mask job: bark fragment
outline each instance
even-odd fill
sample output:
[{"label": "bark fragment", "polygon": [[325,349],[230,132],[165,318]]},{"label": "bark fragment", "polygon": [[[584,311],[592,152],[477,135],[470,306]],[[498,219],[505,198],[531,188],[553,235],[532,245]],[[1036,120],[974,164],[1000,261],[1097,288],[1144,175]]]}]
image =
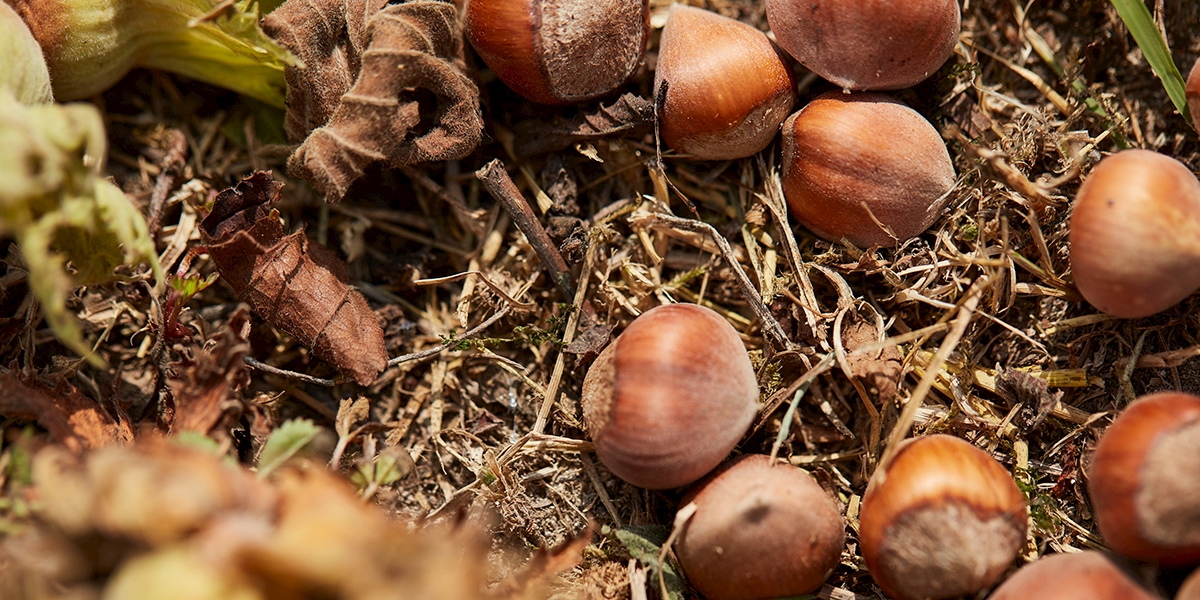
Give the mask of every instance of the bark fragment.
[{"label": "bark fragment", "polygon": [[472,152],[480,141],[483,127],[477,86],[462,72],[463,43],[456,7],[451,3],[429,0],[390,4],[385,0],[291,0],[263,19],[263,30],[302,60],[305,65],[286,68],[288,111],[285,126],[289,139],[302,143],[288,160],[289,173],[310,182],[330,202],[338,202],[369,165],[380,161],[392,169],[419,162],[458,159]]},{"label": "bark fragment", "polygon": [[272,179],[269,171],[259,171],[217,196],[212,211],[201,224],[200,231],[209,253],[221,274],[241,300],[250,304],[256,313],[313,350],[316,356],[333,364],[360,384],[367,385],[386,367],[387,357],[378,320],[361,295],[347,284],[348,276],[342,263],[331,251],[318,244],[311,244],[302,230],[285,237],[279,214],[268,206],[278,198],[282,184]]}]

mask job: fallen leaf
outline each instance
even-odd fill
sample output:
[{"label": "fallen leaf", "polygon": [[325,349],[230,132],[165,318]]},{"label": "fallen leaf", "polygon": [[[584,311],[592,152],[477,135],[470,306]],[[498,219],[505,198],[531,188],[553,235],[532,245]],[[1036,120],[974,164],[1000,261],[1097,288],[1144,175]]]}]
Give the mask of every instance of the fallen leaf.
[{"label": "fallen leaf", "polygon": [[515,153],[520,157],[528,157],[562,149],[577,143],[648,129],[653,124],[654,107],[652,102],[634,94],[628,93],[620,97],[610,105],[602,105],[592,112],[583,112],[572,118],[556,117],[552,122],[528,121],[518,124],[515,130]]},{"label": "fallen leaf", "polygon": [[877,327],[865,321],[851,321],[842,329],[842,342],[848,355],[847,360],[854,376],[861,380],[869,390],[875,393],[880,406],[886,405],[896,397],[902,370],[901,366],[902,356],[894,345],[876,351],[859,354],[852,354],[856,349],[876,344],[879,340]]},{"label": "fallen leaf", "polygon": [[262,317],[312,349],[318,357],[331,363],[362,385],[370,384],[386,366],[387,356],[379,321],[360,293],[350,287],[344,265],[332,252],[319,244],[311,243],[302,230],[285,237],[279,214],[268,206],[278,198],[282,184],[272,179],[270,172],[258,171],[216,197],[212,211],[201,223],[200,234],[223,279]]},{"label": "fallen leaf", "polygon": [[99,448],[116,442],[129,443],[134,437],[128,422],[118,422],[101,410],[96,402],[84,396],[70,384],[62,383],[55,389],[36,381],[23,382],[12,373],[0,373],[0,415],[9,418],[35,420],[57,440],[75,453],[85,448]]},{"label": "fallen leaf", "polygon": [[191,431],[206,434],[228,415],[236,417],[241,414],[244,404],[237,392],[250,382],[244,359],[250,349],[246,336],[249,328],[249,308],[241,304],[230,317],[226,325],[217,335],[214,343],[208,346],[195,358],[184,358],[172,365],[173,374],[168,380],[175,406],[172,431]]},{"label": "fallen leaf", "polygon": [[483,127],[477,87],[461,68],[463,45],[457,9],[452,3],[421,0],[394,4],[384,0],[291,0],[262,20],[265,32],[304,61],[304,67],[290,66],[286,69],[288,110],[285,126],[290,139],[302,143],[288,160],[289,173],[310,182],[330,202],[338,202],[369,165],[381,162],[392,168],[420,162],[459,159],[472,152],[481,139]]}]

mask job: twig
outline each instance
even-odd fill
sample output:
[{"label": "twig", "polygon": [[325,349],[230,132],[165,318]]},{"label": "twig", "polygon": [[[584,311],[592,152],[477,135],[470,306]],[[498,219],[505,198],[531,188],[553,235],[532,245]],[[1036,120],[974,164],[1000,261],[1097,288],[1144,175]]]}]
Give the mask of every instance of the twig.
[{"label": "twig", "polygon": [[244,356],[243,359],[247,366],[253,369],[280,376],[301,381],[308,383],[325,387],[332,387],[338,383],[336,380],[319,378],[305,374],[279,368],[262,362],[249,356]]},{"label": "twig", "polygon": [[175,182],[176,178],[186,163],[186,156],[188,148],[186,136],[178,130],[173,129],[168,132],[167,152],[162,161],[150,201],[149,213],[147,221],[149,235],[153,239],[159,231],[167,197]]},{"label": "twig", "polygon": [[790,349],[795,346],[787,336],[782,327],[766,307],[761,296],[750,280],[744,269],[736,259],[727,240],[708,223],[661,214],[654,214],[645,219],[651,226],[658,224],[710,236],[719,249],[723,259],[728,263],[737,275],[737,280],[745,298],[763,325],[765,335],[779,348]]},{"label": "twig", "polygon": [[400,364],[433,356],[462,341],[473,338],[505,316],[511,311],[511,307],[507,305],[475,327],[454,338],[448,343],[444,343],[432,348],[396,357],[389,360],[387,366],[392,367]]},{"label": "twig", "polygon": [[476,172],[476,176],[491,195],[499,201],[528,240],[552,279],[568,298],[575,298],[575,291],[569,269],[560,253],[551,240],[529,205],[505,170],[502,161],[495,159]]}]

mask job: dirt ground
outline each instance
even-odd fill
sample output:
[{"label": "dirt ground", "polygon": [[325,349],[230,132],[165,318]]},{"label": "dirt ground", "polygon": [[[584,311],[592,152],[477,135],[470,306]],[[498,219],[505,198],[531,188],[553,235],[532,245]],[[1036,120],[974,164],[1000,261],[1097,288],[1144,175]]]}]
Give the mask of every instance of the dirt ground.
[{"label": "dirt ground", "polygon": [[[173,130],[185,134],[188,150],[157,234],[158,249],[200,244],[196,216],[207,199],[259,168],[287,183],[278,207],[289,231],[301,230],[339,255],[382,324],[389,357],[445,346],[445,350],[390,367],[370,386],[355,385],[290,337],[255,316],[250,319],[249,356],[278,370],[250,369],[241,413],[210,433],[232,458],[250,466],[277,425],[299,417],[335,432],[343,401],[365,398],[370,409],[340,460],[347,474],[369,446],[404,448],[416,465],[407,476],[373,490],[372,503],[399,522],[443,522],[486,513],[490,582],[516,572],[536,549],[558,547],[594,523],[597,536],[547,593],[580,598],[629,598],[629,576],[644,572],[643,556],[619,529],[662,543],[683,491],[647,491],[618,480],[593,455],[579,407],[581,384],[595,352],[645,310],[666,302],[700,302],[720,312],[739,331],[759,372],[764,409],[737,453],[770,453],[782,428],[788,430],[778,455],[810,471],[847,511],[847,546],[820,598],[883,598],[866,571],[856,541],[858,502],[908,402],[965,301],[979,302],[911,423],[913,435],[949,432],[987,450],[1015,474],[1031,502],[1033,528],[1019,563],[1052,552],[1104,547],[1092,517],[1084,473],[1095,442],[1114,414],[1138,395],[1169,388],[1200,394],[1200,295],[1149,319],[1106,318],[1082,300],[1072,285],[1066,242],[1071,203],[1082,177],[1104,156],[1125,147],[1158,150],[1200,172],[1200,140],[1170,100],[1110,4],[1099,0],[1023,2],[966,0],[957,53],[933,78],[894,95],[926,116],[945,138],[959,178],[948,208],[930,231],[898,248],[861,249],[825,242],[798,226],[776,221],[779,141],[755,158],[706,163],[662,153],[666,185],[656,185],[654,137],[646,131],[587,142],[525,160],[513,157],[513,131],[588,108],[550,109],[521,100],[467,51],[483,90],[485,142],[465,160],[420,165],[410,172],[373,169],[334,206],[286,173],[282,113],[219,89],[163,73],[136,70],[95,101],[107,118],[110,175],[141,206],[148,207]],[[151,304],[146,285],[127,282],[79,290],[71,302],[91,340],[111,328],[99,351],[107,366],[79,365],[35,316],[12,242],[0,242],[7,270],[0,280],[0,364],[61,380],[142,428],[162,421],[154,402],[160,382],[146,343]],[[493,158],[500,158],[562,252],[579,293],[570,298],[548,278],[534,249],[474,175]],[[215,344],[240,302],[220,281],[192,298],[180,320],[191,332],[166,351],[174,359]],[[651,224],[651,199],[719,231],[792,345],[785,351],[773,347],[721,249],[694,230]],[[1182,72],[1200,57],[1200,2],[1159,2],[1167,40]],[[789,386],[827,356],[885,338],[903,341],[851,367],[865,386],[836,365],[817,377],[788,423]],[[761,2],[719,0],[693,3],[768,29]],[[5,420],[6,453],[42,434],[20,418]],[[658,28],[641,72],[622,90],[650,97]],[[798,67],[801,104],[833,87]],[[1050,384],[1033,393],[1007,389],[1018,369]],[[10,531],[29,520],[6,501],[0,508]],[[215,265],[202,254],[190,270],[207,276]],[[653,0],[654,22],[660,25],[669,2]],[[468,339],[461,336],[503,310],[504,314]],[[468,211],[447,210],[442,194],[462,202]],[[1169,594],[1179,582],[1169,576],[1158,583]],[[434,282],[467,271],[479,277]],[[809,297],[821,310],[805,313]]]}]

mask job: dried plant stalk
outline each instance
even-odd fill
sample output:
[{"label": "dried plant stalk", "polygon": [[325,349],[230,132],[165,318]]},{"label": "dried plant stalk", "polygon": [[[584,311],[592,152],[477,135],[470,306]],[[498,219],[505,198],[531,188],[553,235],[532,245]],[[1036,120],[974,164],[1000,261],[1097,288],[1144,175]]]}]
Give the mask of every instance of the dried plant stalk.
[{"label": "dried plant stalk", "polygon": [[303,231],[284,236],[282,220],[268,205],[278,198],[282,184],[272,179],[270,171],[259,171],[217,196],[212,213],[200,224],[201,235],[222,276],[233,288],[238,297],[249,304],[262,317],[312,349],[318,357],[331,363],[362,385],[371,383],[386,366],[387,357],[378,320],[361,295],[347,284],[348,276],[342,263],[332,252],[318,244],[311,244]]}]

